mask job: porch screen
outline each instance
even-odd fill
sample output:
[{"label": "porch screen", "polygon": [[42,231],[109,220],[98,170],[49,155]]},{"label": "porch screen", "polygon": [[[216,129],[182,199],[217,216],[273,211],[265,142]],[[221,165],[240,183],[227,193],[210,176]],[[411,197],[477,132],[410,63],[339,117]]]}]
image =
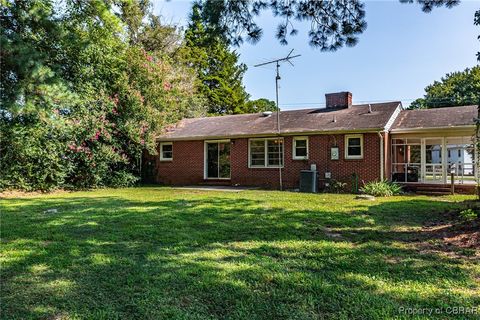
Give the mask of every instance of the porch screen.
[{"label": "porch screen", "polygon": [[475,156],[475,147],[471,136],[454,136],[450,137],[429,137],[414,139],[407,138],[403,139],[392,139],[391,160],[392,158],[392,180],[399,182],[408,182],[435,183],[442,184],[451,183],[453,178],[454,184],[475,184],[478,177],[478,171]]},{"label": "porch screen", "polygon": [[398,182],[418,182],[421,177],[421,139],[392,139],[392,180]]},{"label": "porch screen", "polygon": [[472,137],[446,137],[447,159],[447,183],[451,183],[452,175],[453,174],[454,183],[459,184],[476,184],[477,171],[475,158],[475,146]]}]

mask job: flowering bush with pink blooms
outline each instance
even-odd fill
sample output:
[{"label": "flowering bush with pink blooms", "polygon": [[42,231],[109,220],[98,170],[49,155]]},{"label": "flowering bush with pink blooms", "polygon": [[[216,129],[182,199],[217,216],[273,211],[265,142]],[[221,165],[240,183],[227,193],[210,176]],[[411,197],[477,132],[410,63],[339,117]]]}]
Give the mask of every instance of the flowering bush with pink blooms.
[{"label": "flowering bush with pink blooms", "polygon": [[[66,86],[50,88],[51,92],[48,100],[38,98],[46,89],[37,90],[32,100],[28,100],[26,105],[32,105],[31,109],[21,108],[19,113],[13,108],[0,116],[0,173],[0,189],[49,190],[57,188],[85,188],[130,186],[139,180],[141,155],[144,150],[156,155],[156,137],[167,126],[184,117],[203,115],[203,102],[196,94],[193,73],[180,65],[176,65],[167,57],[147,52],[140,48],[131,46],[113,54],[116,62],[96,67],[93,78],[104,72],[108,75],[98,81],[84,82],[79,81],[73,89]],[[102,69],[113,65],[118,67],[114,70]]]},{"label": "flowering bush with pink blooms", "polygon": [[72,139],[69,143],[66,154],[72,165],[66,179],[69,185],[84,188],[103,186],[126,186],[136,182],[140,174],[140,159],[143,149],[154,155],[157,151],[155,138],[166,125],[173,123],[185,116],[201,115],[201,108],[194,108],[201,104],[196,100],[194,87],[188,73],[183,72],[181,68],[173,66],[167,59],[156,58],[141,49],[131,47],[126,53],[127,67],[111,94],[102,93],[95,99],[95,103],[77,109],[70,120],[70,125],[73,130]]}]

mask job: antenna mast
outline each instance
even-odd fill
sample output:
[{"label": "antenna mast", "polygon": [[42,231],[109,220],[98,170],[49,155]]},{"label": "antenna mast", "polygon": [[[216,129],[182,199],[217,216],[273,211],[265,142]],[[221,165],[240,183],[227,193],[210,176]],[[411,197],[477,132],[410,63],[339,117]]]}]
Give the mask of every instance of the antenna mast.
[{"label": "antenna mast", "polygon": [[[294,66],[290,60],[301,56],[300,54],[296,55],[291,55],[295,49],[292,49],[287,56],[282,58],[273,60],[259,64],[253,66],[258,67],[274,63],[276,64],[276,79],[275,77],[276,95],[277,121],[277,131],[279,138],[281,133],[280,122],[280,118],[279,95],[279,81],[281,78],[279,72],[280,63],[285,61],[289,63]],[[278,149],[279,155],[279,164],[281,160],[283,166],[283,162],[282,151],[284,148],[284,144],[283,142],[280,149],[280,139],[278,143],[279,147]],[[279,166],[279,182],[280,190],[282,190],[282,169],[280,165]]]}]

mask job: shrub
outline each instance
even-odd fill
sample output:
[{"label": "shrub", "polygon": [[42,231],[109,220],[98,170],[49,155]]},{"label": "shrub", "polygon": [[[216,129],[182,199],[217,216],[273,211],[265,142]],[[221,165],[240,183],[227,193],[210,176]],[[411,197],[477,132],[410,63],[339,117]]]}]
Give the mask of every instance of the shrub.
[{"label": "shrub", "polygon": [[328,182],[329,185],[325,188],[326,193],[327,192],[334,193],[341,193],[345,191],[346,183],[341,182],[334,179],[330,179]]},{"label": "shrub", "polygon": [[65,130],[52,121],[30,123],[26,125],[20,121],[16,123],[8,123],[0,120],[0,190],[13,189],[49,191],[57,188],[63,184],[71,166],[63,155],[63,151],[65,147]]},{"label": "shrub", "polygon": [[459,214],[462,219],[469,221],[474,220],[478,218],[478,213],[473,210],[474,209],[468,208],[470,209],[466,209],[460,212]]},{"label": "shrub", "polygon": [[132,174],[128,172],[124,171],[116,171],[118,172],[114,172],[112,177],[110,181],[109,182],[109,186],[114,187],[128,187],[132,186],[139,181],[139,178]]},{"label": "shrub", "polygon": [[361,192],[374,196],[379,196],[386,197],[400,194],[402,190],[401,188],[402,187],[397,184],[384,180],[386,181],[379,181],[369,182],[365,184],[364,185],[360,190]]}]

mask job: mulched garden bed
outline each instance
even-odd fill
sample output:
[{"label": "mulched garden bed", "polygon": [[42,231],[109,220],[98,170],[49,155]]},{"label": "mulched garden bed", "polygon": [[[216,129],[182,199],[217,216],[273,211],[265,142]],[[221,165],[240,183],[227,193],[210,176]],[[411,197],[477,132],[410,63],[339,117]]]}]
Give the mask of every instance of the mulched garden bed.
[{"label": "mulched garden bed", "polygon": [[[435,239],[434,248],[429,248],[448,252],[457,252],[467,249],[470,254],[480,259],[480,217],[474,220],[466,221],[461,218],[459,211],[451,211],[443,214],[441,219],[437,219],[424,225],[422,229],[422,233],[427,234],[427,239]],[[480,202],[470,202],[472,203],[467,203],[466,208],[471,208],[476,211],[480,210]]]}]

